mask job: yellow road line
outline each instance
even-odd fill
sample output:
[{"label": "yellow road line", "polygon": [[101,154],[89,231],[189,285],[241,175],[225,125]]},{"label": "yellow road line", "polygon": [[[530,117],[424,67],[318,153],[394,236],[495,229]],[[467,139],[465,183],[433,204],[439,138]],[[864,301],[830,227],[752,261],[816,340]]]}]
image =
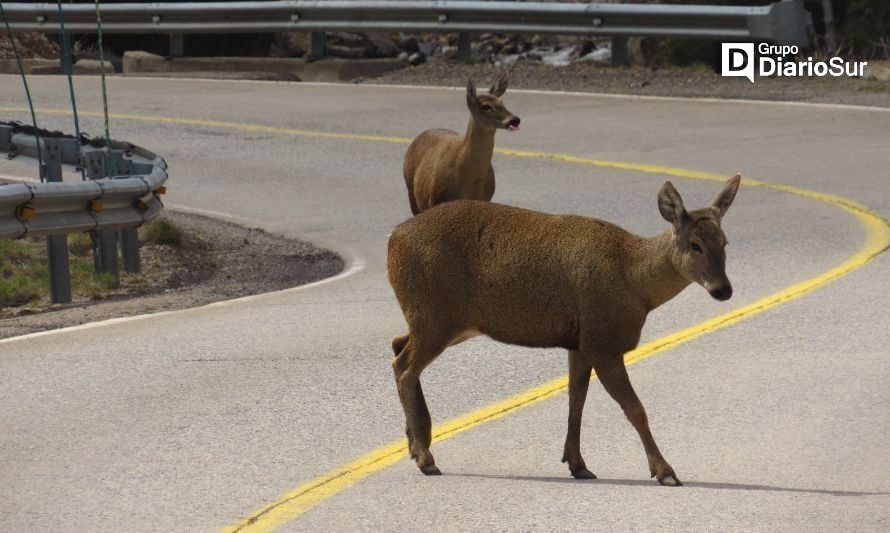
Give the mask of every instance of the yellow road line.
[{"label": "yellow road line", "polygon": [[[840,264],[812,278],[795,284],[747,305],[643,345],[625,355],[626,364],[632,364],[717,330],[734,324],[811,292],[863,266],[890,246],[890,222],[857,202],[838,196],[797,187],[769,183],[744,177],[744,185],[761,187],[830,204],[854,216],[866,231],[866,242],[856,253]],[[372,474],[401,460],[407,455],[407,442],[403,439],[374,450],[339,468],[318,477],[288,493],[225,530],[230,532],[241,531],[268,531],[293,520],[314,507]],[[433,428],[433,442],[445,440],[468,430],[559,394],[567,389],[566,375],[438,425]],[[150,123],[164,123],[308,137],[408,144],[410,139],[386,136],[337,133],[218,121],[123,114],[110,114],[112,118]],[[496,148],[498,154],[514,157],[551,160],[567,163],[709,181],[724,181],[727,176],[663,166],[591,159],[572,155]],[[39,113],[69,115],[70,110],[50,109]],[[23,108],[0,107],[1,111],[27,111]],[[97,112],[80,112],[85,116],[103,116]]]}]

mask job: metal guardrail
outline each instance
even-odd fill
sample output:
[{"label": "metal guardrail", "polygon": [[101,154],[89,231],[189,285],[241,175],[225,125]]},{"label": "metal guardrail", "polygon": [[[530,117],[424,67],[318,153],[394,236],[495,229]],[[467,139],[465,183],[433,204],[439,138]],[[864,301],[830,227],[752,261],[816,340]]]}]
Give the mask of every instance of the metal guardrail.
[{"label": "metal guardrail", "polygon": [[[639,36],[737,40],[759,40],[801,46],[808,44],[802,0],[785,0],[771,5],[755,7],[699,5],[635,4],[435,0],[344,0],[310,1],[296,0],[261,2],[213,2],[108,4],[102,6],[102,31],[110,33],[204,33],[306,31],[400,31],[530,33],[621,37]],[[3,5],[13,30],[58,31],[58,14],[56,3],[7,3]],[[66,30],[76,33],[96,32],[95,7],[91,4],[63,4]]]},{"label": "metal guardrail", "polygon": [[[162,158],[144,149],[134,146],[126,149],[107,152],[104,148],[87,144],[82,147],[91,177],[104,175],[101,166],[108,157],[116,159],[120,175],[109,178],[72,182],[17,183],[0,185],[0,238],[20,238],[26,236],[62,235],[67,233],[135,227],[155,217],[163,207],[158,195],[167,179],[166,164]],[[13,133],[15,127],[0,124],[0,151],[15,157],[21,155],[36,156],[36,139],[31,133]],[[70,137],[41,137],[43,153],[49,156],[54,145],[58,146],[62,164],[79,165],[78,140]]]},{"label": "metal guardrail", "polygon": [[[140,265],[138,237],[135,228],[158,215],[163,206],[158,196],[164,192],[164,184],[168,177],[164,160],[152,152],[130,144],[113,141],[109,150],[104,140],[80,139],[40,129],[36,137],[34,128],[15,123],[0,123],[0,152],[7,152],[7,157],[37,157],[39,149],[43,162],[40,171],[43,182],[0,184],[0,238],[19,238],[27,236],[46,236],[50,279],[50,295],[53,303],[67,303],[71,301],[71,290],[67,233],[90,232],[93,237],[97,270],[111,274],[119,283],[118,242],[127,272],[139,272]],[[68,182],[62,182],[64,164],[82,166],[91,179]]]}]

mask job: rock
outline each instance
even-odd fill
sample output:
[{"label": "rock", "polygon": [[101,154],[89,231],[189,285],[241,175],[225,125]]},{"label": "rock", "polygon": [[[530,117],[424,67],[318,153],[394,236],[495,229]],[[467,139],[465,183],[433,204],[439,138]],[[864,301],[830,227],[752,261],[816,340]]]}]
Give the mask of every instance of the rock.
[{"label": "rock", "polygon": [[387,33],[379,32],[367,33],[367,39],[369,43],[373,48],[375,57],[395,57],[399,52],[398,47],[391,36]]},{"label": "rock", "polygon": [[512,55],[508,55],[496,56],[496,64],[502,66],[509,66],[514,64],[522,58],[520,54],[514,54]]},{"label": "rock", "polygon": [[571,62],[571,58],[575,51],[574,47],[567,47],[549,54],[545,54],[542,58],[542,62],[549,65],[558,66],[568,66]]},{"label": "rock", "polygon": [[371,56],[370,49],[363,47],[353,47],[342,45],[333,45],[329,44],[327,47],[328,54],[331,56],[347,59],[357,59]]},{"label": "rock", "polygon": [[269,55],[272,57],[303,57],[311,48],[311,33],[307,32],[281,32],[273,35],[272,43],[270,45],[270,50]]},{"label": "rock", "polygon": [[439,45],[439,43],[434,41],[430,41],[419,44],[419,52],[423,54],[424,56],[428,57],[433,56],[435,52]]},{"label": "rock", "polygon": [[579,61],[591,62],[596,64],[607,65],[611,64],[611,50],[607,46],[602,48],[596,49],[580,57]]},{"label": "rock", "polygon": [[[72,74],[99,74],[102,64],[99,60],[89,59],[80,59],[72,66]],[[104,61],[104,69],[106,73],[114,73],[115,71],[111,61]]]},{"label": "rock", "polygon": [[579,56],[584,56],[595,50],[596,50],[596,46],[593,40],[586,39],[581,42],[579,53]]},{"label": "rock", "polygon": [[122,64],[122,70],[124,74],[140,72],[146,71],[146,65],[155,65],[165,60],[162,56],[157,55],[142,51],[127,51],[123,53]]},{"label": "rock", "polygon": [[409,65],[415,66],[421,64],[425,62],[426,58],[421,52],[415,52],[409,56],[408,61]]},{"label": "rock", "polygon": [[409,60],[409,56],[408,52],[404,51],[403,51],[398,54],[397,58],[399,61],[406,62],[406,64]]},{"label": "rock", "polygon": [[398,45],[401,49],[409,53],[418,52],[419,50],[419,45],[416,37],[411,35],[406,35],[402,34],[399,38]]},{"label": "rock", "polygon": [[446,59],[452,60],[457,58],[458,54],[458,47],[454,46],[442,46],[439,51],[442,57]]},{"label": "rock", "polygon": [[541,47],[544,43],[544,38],[539,35],[534,35],[531,40],[531,44],[536,47]]},{"label": "rock", "polygon": [[331,35],[328,40],[329,44],[339,45],[356,48],[361,47],[367,47],[370,43],[366,35],[342,32]]}]

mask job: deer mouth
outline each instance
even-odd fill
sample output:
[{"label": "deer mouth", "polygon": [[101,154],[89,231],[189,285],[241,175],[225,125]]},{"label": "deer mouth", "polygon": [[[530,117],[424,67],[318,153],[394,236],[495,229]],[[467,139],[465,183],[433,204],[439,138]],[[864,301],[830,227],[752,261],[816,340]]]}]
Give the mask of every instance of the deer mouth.
[{"label": "deer mouth", "polygon": [[514,117],[506,124],[505,128],[509,131],[517,131],[520,129],[519,124],[520,124],[520,120],[518,117]]}]

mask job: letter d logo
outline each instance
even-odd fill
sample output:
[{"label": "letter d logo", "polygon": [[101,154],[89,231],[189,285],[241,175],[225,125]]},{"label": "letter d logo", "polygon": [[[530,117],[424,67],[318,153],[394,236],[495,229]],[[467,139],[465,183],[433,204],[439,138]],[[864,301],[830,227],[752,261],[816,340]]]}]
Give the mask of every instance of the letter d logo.
[{"label": "letter d logo", "polygon": [[722,43],[722,76],[727,77],[746,77],[754,84],[754,43]]}]

